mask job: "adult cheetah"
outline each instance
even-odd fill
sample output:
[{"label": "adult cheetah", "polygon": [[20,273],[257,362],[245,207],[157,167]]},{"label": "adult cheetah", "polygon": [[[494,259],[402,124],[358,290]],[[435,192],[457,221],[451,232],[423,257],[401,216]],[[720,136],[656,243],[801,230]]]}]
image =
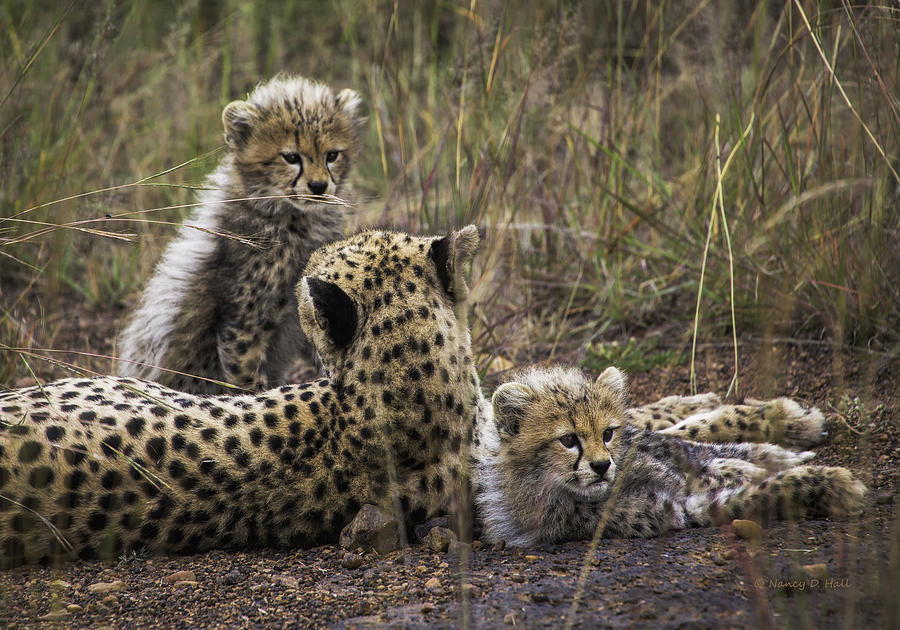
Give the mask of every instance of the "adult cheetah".
[{"label": "adult cheetah", "polygon": [[109,558],[129,549],[193,553],[214,547],[303,546],[332,542],[362,504],[373,503],[391,511],[397,505],[407,522],[454,510],[467,476],[468,448],[485,406],[471,356],[467,319],[465,269],[478,245],[477,229],[471,225],[441,238],[372,230],[315,251],[297,288],[300,324],[317,349],[330,377],[302,385],[288,385],[257,394],[199,397],[128,377],[75,378],[0,394],[0,561],[6,566],[33,562],[50,563],[69,558]]}]

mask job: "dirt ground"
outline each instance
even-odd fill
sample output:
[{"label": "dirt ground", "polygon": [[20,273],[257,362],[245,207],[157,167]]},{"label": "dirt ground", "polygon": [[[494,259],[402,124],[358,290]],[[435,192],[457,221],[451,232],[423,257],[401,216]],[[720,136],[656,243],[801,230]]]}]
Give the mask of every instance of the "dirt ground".
[{"label": "dirt ground", "polygon": [[[0,625],[8,627],[175,628],[211,627],[412,628],[490,627],[603,628],[900,627],[900,519],[897,514],[900,456],[900,366],[872,353],[834,353],[829,343],[781,341],[771,345],[748,339],[742,343],[741,394],[755,396],[788,395],[822,407],[829,419],[827,442],[816,449],[816,463],[849,466],[871,489],[868,509],[860,521],[841,523],[818,521],[772,525],[757,542],[738,539],[728,527],[685,530],[651,540],[602,540],[593,552],[588,541],[526,550],[487,547],[476,541],[439,554],[418,543],[387,555],[350,555],[335,545],[296,551],[212,552],[195,556],[130,557],[115,563],[75,563],[58,568],[22,568],[0,574]],[[645,403],[667,394],[688,392],[688,366],[679,366],[631,375],[634,402]],[[700,388],[724,393],[731,377],[731,348],[725,343],[708,346],[699,355]],[[65,321],[60,337],[86,330],[104,330],[90,314]],[[836,409],[844,393],[860,400],[842,413]],[[98,338],[84,340],[85,347],[103,347],[111,340],[101,332]]]}]

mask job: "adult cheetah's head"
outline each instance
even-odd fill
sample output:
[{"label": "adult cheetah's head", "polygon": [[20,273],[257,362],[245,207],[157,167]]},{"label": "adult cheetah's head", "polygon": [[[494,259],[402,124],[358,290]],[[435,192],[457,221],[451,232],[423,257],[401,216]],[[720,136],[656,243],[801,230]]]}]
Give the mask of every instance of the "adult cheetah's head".
[{"label": "adult cheetah's head", "polygon": [[435,363],[432,355],[451,355],[459,348],[468,354],[468,334],[465,305],[468,289],[465,278],[467,264],[475,253],[478,243],[477,227],[471,225],[442,237],[423,237],[378,230],[364,232],[345,240],[327,245],[314,253],[297,288],[300,321],[305,333],[314,343],[326,368],[334,375],[355,368],[353,376],[358,378],[360,367],[376,365],[380,368],[362,376],[383,381],[447,375],[453,368]]}]

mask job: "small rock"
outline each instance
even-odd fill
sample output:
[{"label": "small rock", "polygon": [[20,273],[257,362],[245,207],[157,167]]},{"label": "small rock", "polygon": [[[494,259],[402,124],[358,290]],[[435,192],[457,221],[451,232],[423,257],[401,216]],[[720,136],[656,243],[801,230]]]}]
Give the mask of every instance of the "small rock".
[{"label": "small rock", "polygon": [[275,584],[289,588],[297,589],[299,585],[298,579],[290,575],[279,574],[273,576],[273,581]]},{"label": "small rock", "polygon": [[126,590],[127,586],[122,580],[117,580],[112,582],[101,582],[89,585],[87,588],[88,591],[95,594],[104,594],[112,592]]},{"label": "small rock", "polygon": [[760,540],[762,533],[761,525],[749,520],[736,519],[732,521],[731,526],[732,533],[737,537],[744,540]]},{"label": "small rock", "polygon": [[525,561],[534,562],[540,560],[540,556],[534,555],[529,554],[524,556]]},{"label": "small rock", "polygon": [[531,593],[531,601],[538,603],[544,603],[548,601],[548,597],[546,593],[545,593],[539,591]]},{"label": "small rock", "polygon": [[428,571],[428,568],[424,565],[419,565],[415,567],[414,571],[416,575],[421,575]]},{"label": "small rock", "polygon": [[456,558],[461,557],[467,557],[471,555],[471,550],[472,546],[471,543],[461,542],[463,541],[453,540],[450,544],[447,550],[448,554]]},{"label": "small rock", "polygon": [[461,594],[462,594],[470,599],[476,599],[481,597],[483,593],[481,588],[474,584],[468,583],[462,586],[461,590]]},{"label": "small rock", "polygon": [[439,516],[422,523],[415,524],[413,530],[416,537],[420,542],[424,542],[425,537],[434,527],[450,528],[450,518],[447,516]]},{"label": "small rock", "polygon": [[59,579],[51,581],[50,586],[52,589],[63,590],[67,590],[72,588],[72,586],[69,582]]},{"label": "small rock", "polygon": [[419,610],[423,614],[428,614],[434,611],[435,607],[434,603],[428,602],[424,602]]},{"label": "small rock", "polygon": [[114,608],[118,606],[119,602],[118,598],[115,595],[111,594],[100,600],[101,604],[109,608]]},{"label": "small rock", "polygon": [[723,566],[728,562],[723,556],[723,555],[716,552],[713,552],[710,557],[713,563],[719,566]]},{"label": "small rock", "polygon": [[894,491],[890,490],[885,490],[887,491],[882,491],[876,494],[875,499],[875,503],[881,505],[886,505],[893,504],[895,495]]},{"label": "small rock", "polygon": [[199,586],[199,582],[195,580],[180,580],[174,583],[174,587],[194,587]]},{"label": "small rock", "polygon": [[425,582],[425,588],[429,591],[433,592],[441,590],[442,586],[440,581],[437,577],[433,577]]},{"label": "small rock", "polygon": [[345,526],[340,535],[340,546],[346,549],[354,549],[361,547],[365,549],[372,548],[381,555],[385,554],[400,548],[399,530],[397,520],[374,505],[365,504],[360,509],[355,518]]},{"label": "small rock", "polygon": [[735,548],[730,548],[722,554],[722,558],[726,560],[733,560],[738,557],[739,553]]},{"label": "small rock", "polygon": [[479,540],[474,540],[471,544],[472,550],[474,551],[478,551],[484,548],[484,547],[483,543]]},{"label": "small rock", "polygon": [[83,610],[82,606],[81,606],[77,604],[70,604],[66,606],[66,610],[70,613],[75,613],[79,612]]},{"label": "small rock", "polygon": [[196,581],[196,578],[194,572],[189,570],[182,570],[184,571],[179,571],[162,578],[162,582],[173,584],[180,581]]},{"label": "small rock", "polygon": [[829,572],[825,563],[818,563],[816,564],[804,565],[800,568],[809,576],[824,582],[829,576]]},{"label": "small rock", "polygon": [[240,583],[244,581],[244,576],[238,571],[232,570],[223,577],[223,584],[228,585],[235,585]]},{"label": "small rock", "polygon": [[447,551],[451,543],[458,541],[456,534],[450,529],[442,527],[433,527],[424,537],[423,542],[428,548],[438,553],[442,553]]},{"label": "small rock", "polygon": [[341,564],[342,567],[353,570],[358,569],[364,562],[363,558],[359,555],[351,552],[347,552],[343,557]]},{"label": "small rock", "polygon": [[70,613],[65,609],[59,609],[57,610],[52,610],[46,614],[40,617],[42,620],[53,621],[57,621],[61,620],[66,617]]}]

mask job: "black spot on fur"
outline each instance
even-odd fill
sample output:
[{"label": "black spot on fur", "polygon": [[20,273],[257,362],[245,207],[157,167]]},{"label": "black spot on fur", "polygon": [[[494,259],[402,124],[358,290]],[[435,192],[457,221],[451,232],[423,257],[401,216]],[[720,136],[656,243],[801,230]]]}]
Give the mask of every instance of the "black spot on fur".
[{"label": "black spot on fur", "polygon": [[126,429],[131,436],[136,438],[140,436],[143,431],[145,424],[145,419],[136,416],[127,421],[125,425]]},{"label": "black spot on fur", "polygon": [[152,462],[159,462],[164,456],[166,448],[166,440],[162,437],[154,437],[147,441],[146,446],[146,451]]}]

